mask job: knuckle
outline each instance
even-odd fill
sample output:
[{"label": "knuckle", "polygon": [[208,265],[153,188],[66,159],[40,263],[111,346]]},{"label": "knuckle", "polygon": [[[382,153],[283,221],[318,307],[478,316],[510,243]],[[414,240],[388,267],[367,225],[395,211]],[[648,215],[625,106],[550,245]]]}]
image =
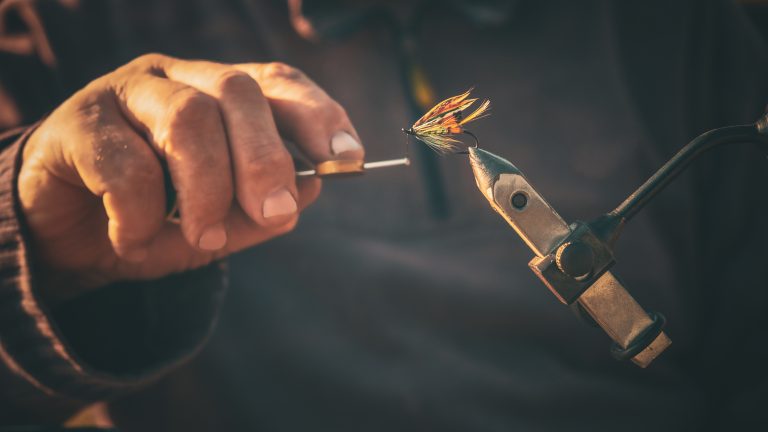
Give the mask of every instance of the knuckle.
[{"label": "knuckle", "polygon": [[332,104],[333,106],[331,108],[333,113],[338,117],[344,118],[348,118],[348,114],[346,109],[339,103],[334,100],[332,100]]},{"label": "knuckle", "polygon": [[170,105],[172,111],[177,116],[189,116],[193,119],[205,118],[217,111],[217,104],[215,99],[193,88],[186,88],[175,93],[172,98],[173,99]]},{"label": "knuckle", "polygon": [[284,63],[280,62],[265,63],[261,69],[261,75],[266,78],[278,78],[294,80],[304,79],[305,75],[300,70]]},{"label": "knuckle", "polygon": [[93,99],[95,94],[99,95],[99,97],[102,97],[112,85],[115,72],[101,76],[91,81],[78,92],[75,95],[77,99],[82,100]]},{"label": "knuckle", "polygon": [[214,98],[192,88],[186,88],[174,93],[169,101],[166,122],[166,127],[171,131],[180,128],[185,128],[210,121],[218,115],[218,104]]},{"label": "knuckle", "polygon": [[300,104],[294,106],[299,116],[313,122],[318,122],[331,127],[337,127],[349,121],[346,110],[336,101],[318,88],[317,91],[312,91],[312,98],[307,98]]},{"label": "knuckle", "polygon": [[155,76],[165,77],[165,73],[163,70],[163,66],[177,59],[158,53],[148,53],[139,56],[115,70],[112,74],[122,78],[138,75],[143,75],[148,73]]},{"label": "knuckle", "polygon": [[148,53],[140,56],[136,58],[128,64],[140,66],[150,66],[158,64],[167,60],[169,57],[159,53]]},{"label": "knuckle", "polygon": [[69,127],[78,126],[85,130],[91,131],[97,137],[105,139],[108,138],[114,138],[121,135],[114,132],[122,129],[117,126],[111,108],[111,96],[106,92],[99,90],[83,93],[82,96],[71,102],[77,123],[73,125],[66,122],[62,123]]},{"label": "knuckle", "polygon": [[118,151],[113,151],[111,167],[104,172],[106,186],[107,190],[119,191],[136,190],[146,191],[160,186],[163,179],[162,172],[158,163],[146,157],[142,157],[136,154],[122,153]]},{"label": "knuckle", "polygon": [[328,98],[327,102],[323,104],[323,109],[324,117],[329,121],[335,124],[343,122],[347,119],[347,112],[339,103],[332,99]]},{"label": "knuckle", "polygon": [[143,185],[152,184],[162,179],[162,173],[158,164],[154,161],[146,157],[134,156],[129,156],[124,158],[122,165],[122,170],[123,176],[132,183],[141,184]]},{"label": "knuckle", "polygon": [[[217,132],[221,122],[218,103],[214,98],[193,88],[184,88],[174,93],[170,98],[165,116],[154,131],[154,139],[161,147],[165,157],[179,157],[191,163],[206,161],[213,165],[220,164],[222,158],[226,157],[226,152],[222,153],[220,144],[226,144],[219,141]],[[201,135],[208,139],[200,139]]]},{"label": "knuckle", "polygon": [[269,150],[256,153],[245,165],[246,175],[250,178],[260,178],[272,173],[276,173],[282,170],[286,170],[292,167],[292,160],[288,152],[282,149],[276,150],[271,149]]},{"label": "knuckle", "polygon": [[229,94],[236,95],[244,93],[249,93],[259,89],[255,80],[248,74],[242,71],[236,70],[230,70],[221,74],[214,85],[219,94]]}]

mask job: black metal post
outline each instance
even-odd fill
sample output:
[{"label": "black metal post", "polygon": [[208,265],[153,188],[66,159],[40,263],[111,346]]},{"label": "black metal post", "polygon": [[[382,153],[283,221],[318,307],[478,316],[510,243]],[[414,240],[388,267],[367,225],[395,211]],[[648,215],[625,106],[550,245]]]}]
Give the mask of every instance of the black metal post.
[{"label": "black metal post", "polygon": [[725,127],[709,131],[697,137],[685,146],[617,207],[613,210],[590,223],[591,227],[602,240],[611,244],[617,239],[623,226],[627,222],[693,162],[697,158],[707,151],[720,145],[742,143],[763,143],[768,145],[768,114],[753,124]]}]

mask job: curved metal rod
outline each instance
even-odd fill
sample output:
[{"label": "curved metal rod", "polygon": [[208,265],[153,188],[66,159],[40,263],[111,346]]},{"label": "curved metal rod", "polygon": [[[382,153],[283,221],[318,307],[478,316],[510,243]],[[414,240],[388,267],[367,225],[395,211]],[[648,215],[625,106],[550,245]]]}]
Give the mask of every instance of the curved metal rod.
[{"label": "curved metal rod", "polygon": [[623,202],[608,214],[611,216],[621,218],[625,222],[629,220],[683,171],[698,157],[714,147],[727,144],[742,143],[768,142],[768,133],[762,123],[725,127],[709,131],[699,136],[687,144]]},{"label": "curved metal rod", "polygon": [[596,235],[609,245],[613,245],[618,238],[624,225],[683,171],[698,157],[705,152],[719,145],[739,143],[762,143],[768,145],[768,114],[753,124],[727,127],[711,130],[699,136],[690,142],[668,161],[634,192],[627,197],[620,205],[610,212],[601,216],[589,223],[590,227]]}]

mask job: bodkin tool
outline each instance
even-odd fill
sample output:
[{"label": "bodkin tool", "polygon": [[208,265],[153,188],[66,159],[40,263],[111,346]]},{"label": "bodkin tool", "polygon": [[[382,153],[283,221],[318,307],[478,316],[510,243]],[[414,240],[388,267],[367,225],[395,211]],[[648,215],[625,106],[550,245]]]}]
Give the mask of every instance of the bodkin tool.
[{"label": "bodkin tool", "polygon": [[315,169],[295,172],[297,177],[313,176],[324,177],[339,177],[363,174],[367,170],[389,167],[400,166],[410,166],[410,159],[406,157],[404,158],[369,162],[365,162],[361,160],[335,160],[323,162],[316,165]]}]

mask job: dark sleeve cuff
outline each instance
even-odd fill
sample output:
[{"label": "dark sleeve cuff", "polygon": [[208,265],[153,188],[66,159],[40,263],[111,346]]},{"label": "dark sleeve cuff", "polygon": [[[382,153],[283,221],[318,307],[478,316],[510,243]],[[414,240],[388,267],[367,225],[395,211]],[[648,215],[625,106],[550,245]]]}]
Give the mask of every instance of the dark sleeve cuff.
[{"label": "dark sleeve cuff", "polygon": [[20,133],[7,133],[0,136],[0,232],[0,412],[10,407],[32,413],[48,405],[69,405],[68,402],[101,400],[146,384],[193,355],[203,344],[211,331],[221,303],[224,289],[223,265],[219,264],[153,281],[126,282],[107,287],[58,305],[49,311],[37,295],[33,255],[19,206],[16,186],[23,144],[32,129]]}]

